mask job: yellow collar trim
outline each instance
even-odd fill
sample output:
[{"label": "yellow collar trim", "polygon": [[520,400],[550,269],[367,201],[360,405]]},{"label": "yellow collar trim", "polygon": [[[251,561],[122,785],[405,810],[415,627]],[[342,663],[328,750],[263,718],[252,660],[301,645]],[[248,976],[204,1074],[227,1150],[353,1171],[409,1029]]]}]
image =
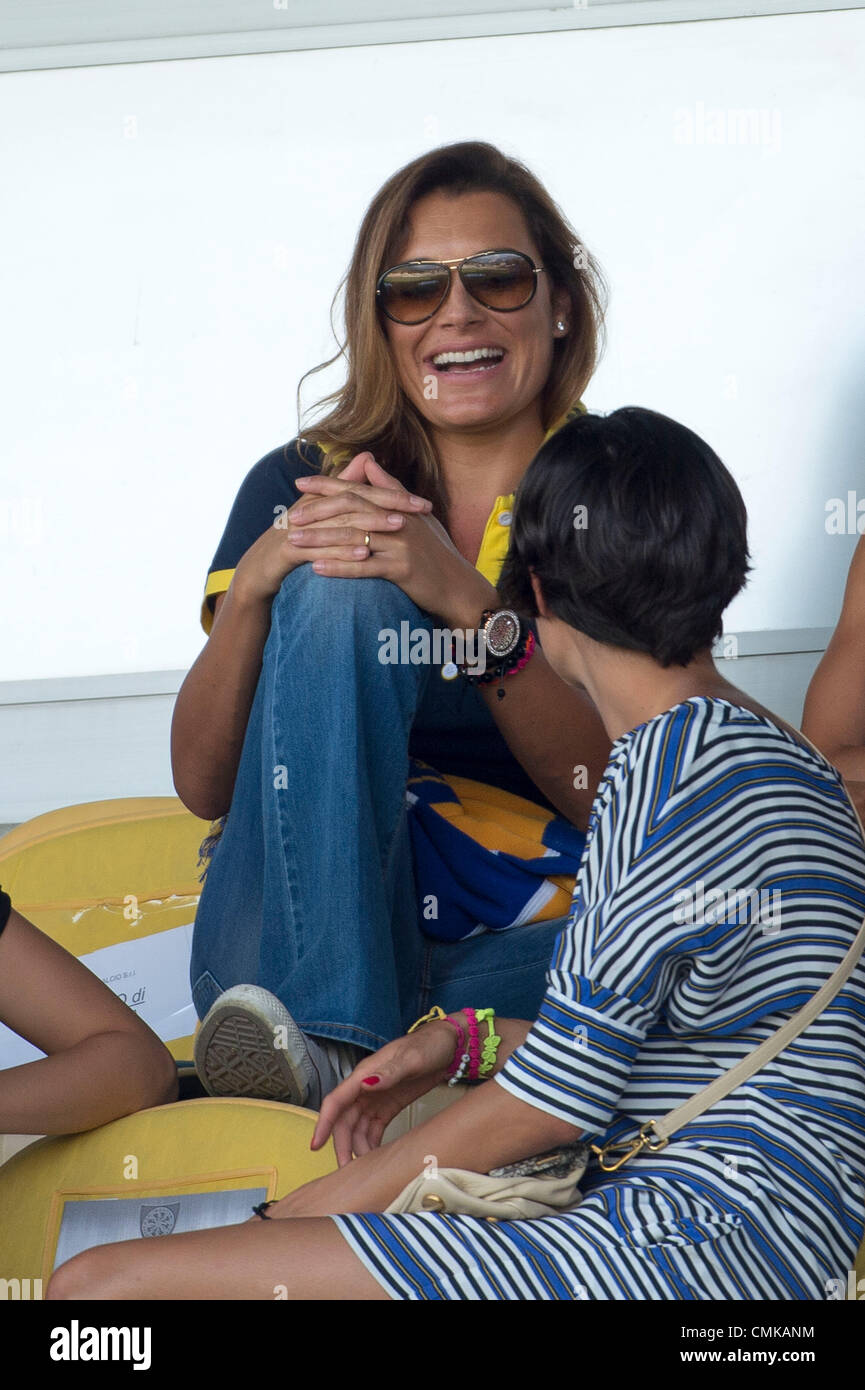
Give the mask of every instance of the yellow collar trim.
[{"label": "yellow collar trim", "polygon": [[[508,549],[510,533],[510,522],[515,496],[515,492],[496,497],[485,527],[475,567],[493,585],[497,584],[501,569]],[[586,409],[582,402],[577,402],[565,415],[551,426],[544,438],[544,443],[568,420],[579,414],[585,413]],[[318,445],[324,453],[331,452],[328,445]],[[507,517],[506,522],[501,520],[503,515]]]},{"label": "yellow collar trim", "polygon": [[[491,584],[496,585],[508,550],[510,535],[510,523],[516,492],[496,498],[487,521],[475,567]],[[579,402],[548,430],[544,438],[544,443],[568,420],[578,414],[585,413],[585,407]],[[504,522],[500,519],[504,516],[508,519]]]}]

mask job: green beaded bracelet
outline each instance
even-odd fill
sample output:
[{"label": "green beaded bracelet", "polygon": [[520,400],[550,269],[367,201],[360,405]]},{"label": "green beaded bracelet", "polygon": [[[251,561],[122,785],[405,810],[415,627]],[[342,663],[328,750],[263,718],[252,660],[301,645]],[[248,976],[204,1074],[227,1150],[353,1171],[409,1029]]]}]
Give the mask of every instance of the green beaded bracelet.
[{"label": "green beaded bracelet", "polygon": [[495,1034],[494,1027],[495,1014],[492,1008],[476,1010],[476,1018],[478,1023],[486,1021],[488,1026],[488,1035],[484,1040],[482,1047],[482,1054],[478,1074],[479,1079],[485,1079],[492,1071],[495,1065],[498,1048],[501,1042],[501,1037]]}]

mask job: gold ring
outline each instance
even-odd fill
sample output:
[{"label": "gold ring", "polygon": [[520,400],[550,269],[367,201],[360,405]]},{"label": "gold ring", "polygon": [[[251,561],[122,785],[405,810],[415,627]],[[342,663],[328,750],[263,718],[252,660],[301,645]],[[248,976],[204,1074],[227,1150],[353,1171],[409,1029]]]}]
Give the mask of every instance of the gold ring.
[{"label": "gold ring", "polygon": [[364,544],[368,549],[370,545],[370,533],[366,530],[364,538]]}]

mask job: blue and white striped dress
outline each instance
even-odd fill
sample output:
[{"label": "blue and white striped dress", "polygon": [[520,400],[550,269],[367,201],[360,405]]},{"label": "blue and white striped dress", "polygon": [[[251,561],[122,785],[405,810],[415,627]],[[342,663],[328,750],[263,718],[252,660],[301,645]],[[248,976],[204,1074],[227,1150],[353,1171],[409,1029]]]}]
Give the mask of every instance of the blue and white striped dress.
[{"label": "blue and white striped dress", "polygon": [[[617,739],[597,793],[569,922],[558,938],[539,1018],[494,1081],[520,1099],[579,1127],[592,1142],[632,1136],[643,1121],[664,1115],[753,1050],[823,984],[847,951],[865,913],[865,845],[836,769],[772,722],[723,699],[692,697]],[[604,1173],[593,1160],[581,1185],[586,1197],[573,1212],[541,1219],[497,1222],[435,1213],[333,1217],[350,1246],[394,1299],[821,1300],[829,1280],[846,1278],[865,1228],[865,963],[861,962],[828,1009],[768,1066],[677,1134],[663,1151],[641,1154],[616,1174]]]}]

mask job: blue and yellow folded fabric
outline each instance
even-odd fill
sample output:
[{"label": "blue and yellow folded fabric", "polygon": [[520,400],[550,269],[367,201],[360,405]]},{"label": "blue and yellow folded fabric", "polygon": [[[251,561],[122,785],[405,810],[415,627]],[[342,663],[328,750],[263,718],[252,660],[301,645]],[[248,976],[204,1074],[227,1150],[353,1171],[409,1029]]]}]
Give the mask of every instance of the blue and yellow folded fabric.
[{"label": "blue and yellow folded fabric", "polygon": [[569,911],[586,836],[563,817],[514,794],[468,779],[443,774],[413,758],[406,792],[418,895],[420,927],[426,935],[442,941],[456,941],[486,930],[500,931],[565,916]]}]

